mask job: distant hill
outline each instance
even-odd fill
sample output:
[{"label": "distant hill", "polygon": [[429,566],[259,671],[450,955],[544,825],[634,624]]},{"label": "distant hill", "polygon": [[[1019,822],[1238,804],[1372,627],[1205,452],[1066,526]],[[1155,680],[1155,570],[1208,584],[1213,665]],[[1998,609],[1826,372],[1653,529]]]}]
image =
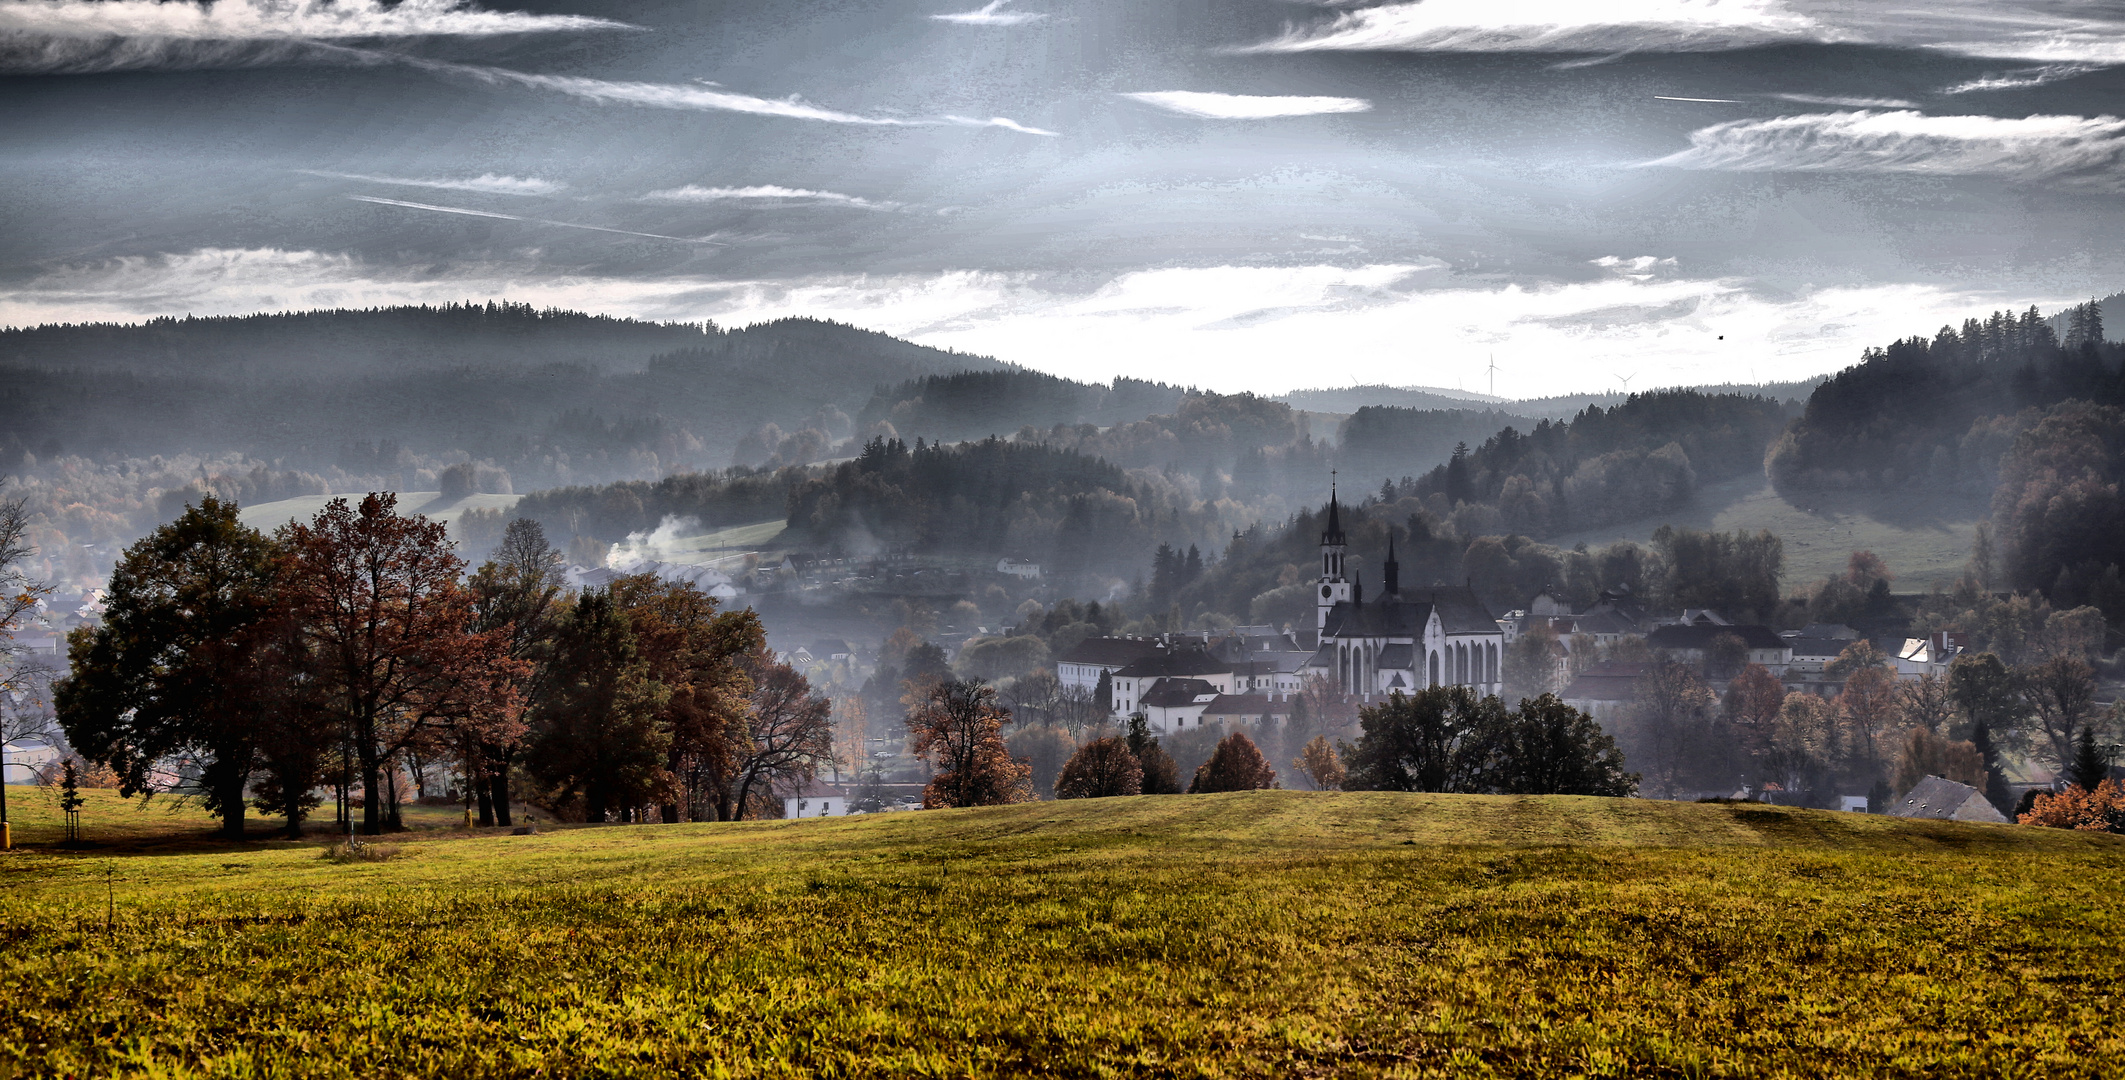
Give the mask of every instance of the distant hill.
[{"label": "distant hill", "polygon": [[1503,403],[1506,399],[1466,391],[1429,387],[1398,387],[1381,384],[1371,384],[1340,388],[1296,390],[1274,397],[1299,410],[1346,415],[1366,406],[1390,406],[1420,410],[1459,409]]},{"label": "distant hill", "polygon": [[598,479],[725,466],[744,433],[771,422],[790,428],[822,426],[841,438],[878,387],[938,373],[1007,370],[993,359],[929,348],[832,322],[792,318],[731,331],[711,324],[654,323],[505,304],[336,311],[0,330],[0,398],[11,418],[0,456],[69,454],[140,456],[186,452],[241,453],[303,469],[340,465],[355,473],[389,472],[401,451],[430,455],[459,451],[518,473],[518,484]]}]

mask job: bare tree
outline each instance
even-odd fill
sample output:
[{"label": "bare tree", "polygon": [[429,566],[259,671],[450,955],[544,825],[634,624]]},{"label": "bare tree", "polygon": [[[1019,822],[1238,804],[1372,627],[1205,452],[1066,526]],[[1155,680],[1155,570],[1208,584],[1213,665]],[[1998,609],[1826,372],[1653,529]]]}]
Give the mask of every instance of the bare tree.
[{"label": "bare tree", "polygon": [[788,664],[779,662],[763,645],[743,662],[752,684],[751,708],[747,716],[747,741],[740,758],[730,811],[724,818],[745,819],[755,793],[764,798],[777,786],[810,780],[834,760],[831,700],[815,692],[807,679]]},{"label": "bare tree", "polygon": [[[48,684],[53,673],[49,666],[29,658],[14,636],[31,618],[40,599],[51,591],[49,584],[32,579],[21,564],[35,551],[27,539],[26,499],[0,500],[0,747],[28,737],[50,742],[56,726],[49,705]],[[7,820],[5,796],[5,755],[0,753],[0,823]]]}]

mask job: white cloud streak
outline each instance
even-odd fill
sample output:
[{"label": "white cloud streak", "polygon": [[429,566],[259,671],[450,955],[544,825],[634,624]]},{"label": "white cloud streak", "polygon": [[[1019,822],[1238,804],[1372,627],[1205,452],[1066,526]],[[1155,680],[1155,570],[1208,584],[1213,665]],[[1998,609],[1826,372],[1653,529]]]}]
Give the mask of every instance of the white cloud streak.
[{"label": "white cloud streak", "polygon": [[1980,116],[1929,116],[1913,111],[1877,112],[1853,111],[1734,121],[1703,128],[1690,134],[1691,148],[1645,164],[1650,166],[1729,171],[1880,172],[1947,176],[1962,175],[1994,176],[2024,182],[2053,181],[2116,188],[2125,177],[2125,121],[2112,116],[2086,117],[2034,115],[2019,119]]},{"label": "white cloud streak", "polygon": [[521,216],[495,212],[370,196],[347,196],[352,201],[433,212],[534,224],[664,240],[693,244],[715,244],[707,238],[689,238]]},{"label": "white cloud streak", "polygon": [[739,187],[709,187],[686,185],[678,188],[653,191],[641,196],[642,201],[673,203],[712,203],[735,200],[815,203],[875,210],[890,210],[898,207],[898,203],[870,200],[837,192],[772,185],[759,185]]},{"label": "white cloud streak", "polygon": [[1459,52],[1557,52],[1710,51],[1798,40],[1835,40],[1835,30],[1771,0],[1609,0],[1591,4],[1576,0],[1424,0],[1346,11],[1323,26],[1290,28],[1279,38],[1243,50],[1257,52],[1372,50]]},{"label": "white cloud streak", "polygon": [[1993,92],[2032,88],[2074,77],[2100,69],[2102,65],[2078,63],[2047,65],[1994,75],[1988,75],[1944,88],[1939,92],[1943,94],[1956,95],[1977,92]]},{"label": "white cloud streak", "polygon": [[1011,0],[993,0],[979,9],[965,12],[936,14],[929,16],[933,20],[962,25],[987,26],[1010,26],[1021,25],[1047,18],[1047,13],[1009,12],[1002,10]]},{"label": "white cloud streak", "polygon": [[[1654,255],[1596,261],[1609,274],[1573,283],[1461,281],[1440,264],[1179,267],[1119,274],[1088,289],[1037,275],[967,271],[771,280],[601,278],[496,265],[396,267],[310,251],[207,249],[62,266],[0,294],[0,324],[137,319],[160,314],[220,314],[496,298],[650,318],[748,323],[789,316],[830,318],[938,346],[985,354],[1075,378],[1155,377],[1224,390],[1280,391],[1299,381],[1421,382],[1452,387],[1460,373],[1472,381],[1494,351],[1502,368],[1498,390],[1513,397],[1607,388],[1615,374],[1640,373],[1634,387],[1730,381],[1753,368],[1753,379],[1796,378],[1833,371],[1852,363],[1862,349],[1998,307],[2059,306],[2077,297],[2012,295],[1896,284],[1761,295],[1741,280],[1685,278],[1671,261]],[[1292,356],[1334,356],[1336,362],[1302,378],[1292,374]],[[1414,369],[1408,345],[1414,327],[1423,327],[1428,346]]]},{"label": "white cloud streak", "polygon": [[1265,119],[1328,114],[1343,114],[1369,111],[1372,103],[1363,99],[1321,96],[1269,96],[1180,91],[1124,92],[1118,96],[1153,106],[1171,113],[1203,119]]},{"label": "white cloud streak", "polygon": [[520,196],[540,196],[556,194],[567,189],[566,183],[533,178],[523,178],[486,173],[472,178],[408,178],[313,170],[296,170],[306,175],[428,189]]},{"label": "white cloud streak", "polygon": [[493,85],[516,85],[552,91],[601,104],[618,104],[687,111],[723,111],[840,124],[887,127],[958,126],[969,127],[997,127],[1032,135],[1056,137],[1056,132],[1031,127],[1001,116],[984,120],[954,115],[932,118],[907,118],[863,115],[817,106],[796,97],[773,99],[731,91],[710,83],[682,84],[618,81],[527,73],[501,68],[398,57],[393,59],[434,73],[462,76]]},{"label": "white cloud streak", "polygon": [[1854,44],[1934,50],[1962,56],[2013,59],[2042,63],[2125,64],[2125,23],[2101,6],[2037,0],[1937,0],[1923,8],[1842,0],[1421,0],[1359,8],[1312,25],[1290,27],[1279,37],[1238,51],[1395,50],[1429,52],[1595,53],[1609,59],[1629,53],[1718,51],[1788,43]]},{"label": "white cloud streak", "polygon": [[1795,103],[1858,109],[1919,109],[1920,105],[1902,99],[1830,96],[1790,93],[1770,94],[1773,99]]},{"label": "white cloud streak", "polygon": [[375,0],[219,0],[213,3],[191,3],[184,0],[0,0],[0,36],[29,35],[60,38],[147,38],[202,41],[333,40],[431,36],[488,36],[512,34],[638,29],[628,24],[595,17],[480,10],[461,0],[403,0],[390,6]]}]

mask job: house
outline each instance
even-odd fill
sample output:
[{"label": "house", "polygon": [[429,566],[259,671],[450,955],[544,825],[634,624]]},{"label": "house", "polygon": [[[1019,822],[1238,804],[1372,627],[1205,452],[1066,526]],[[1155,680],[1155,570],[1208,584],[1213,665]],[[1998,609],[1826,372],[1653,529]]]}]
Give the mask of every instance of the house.
[{"label": "house", "polygon": [[1788,641],[1769,627],[1758,625],[1738,625],[1721,622],[1699,621],[1656,627],[1647,636],[1647,645],[1686,662],[1702,664],[1716,641],[1721,637],[1730,636],[1740,639],[1747,651],[1747,662],[1762,665],[1776,675],[1783,675],[1792,660],[1792,648]]},{"label": "house", "polygon": [[1041,576],[1041,566],[1037,563],[1008,558],[999,559],[996,569],[997,573],[1029,580],[1038,580]]},{"label": "house", "polygon": [[1207,680],[1188,678],[1162,678],[1151,686],[1142,696],[1136,707],[1144,713],[1152,730],[1162,735],[1176,733],[1189,727],[1192,720],[1195,727],[1203,726],[1204,714],[1210,704],[1221,696],[1219,689]]},{"label": "house", "polygon": [[795,793],[784,797],[784,819],[844,816],[849,814],[849,801],[845,793],[838,788],[812,782]]},{"label": "house", "polygon": [[809,650],[816,658],[836,662],[844,662],[851,659],[854,652],[845,640],[836,638],[818,640],[809,646]]},{"label": "house", "polygon": [[1986,799],[1984,793],[1971,786],[1929,775],[1901,800],[1895,803],[1888,812],[1892,816],[1973,822],[2008,823],[2008,819]]},{"label": "house", "polygon": [[1204,709],[1199,718],[1200,724],[1223,724],[1230,728],[1240,725],[1262,725],[1281,726],[1289,723],[1294,699],[1290,697],[1268,694],[1225,694],[1216,696]]},{"label": "house", "polygon": [[1572,680],[1560,696],[1565,703],[1606,725],[1620,718],[1637,699],[1639,683],[1653,665],[1644,662],[1602,661],[1594,664]]},{"label": "house", "polygon": [[1441,685],[1465,685],[1484,695],[1500,693],[1504,630],[1470,588],[1441,586],[1403,591],[1391,537],[1383,569],[1385,589],[1377,601],[1366,603],[1361,579],[1345,577],[1347,540],[1339,524],[1339,505],[1332,489],[1325,531],[1321,536],[1322,572],[1316,584],[1319,646],[1306,672],[1327,679],[1338,692],[1368,697]]},{"label": "house", "polygon": [[1159,654],[1165,646],[1157,639],[1145,637],[1089,637],[1065,650],[1057,661],[1056,670],[1058,681],[1063,687],[1078,689],[1089,694],[1095,692],[1102,674],[1111,674],[1140,660]]},{"label": "house", "polygon": [[1900,681],[1916,681],[1927,675],[1946,676],[1953,659],[1963,650],[1944,641],[1946,634],[1937,634],[1924,638],[1906,638],[1901,640],[1889,661]]},{"label": "house", "polygon": [[1231,665],[1218,659],[1205,649],[1183,647],[1153,653],[1114,671],[1112,678],[1113,707],[1115,716],[1127,716],[1138,708],[1147,706],[1146,696],[1159,681],[1170,679],[1202,680],[1214,687],[1214,693],[1231,693],[1233,689]]}]

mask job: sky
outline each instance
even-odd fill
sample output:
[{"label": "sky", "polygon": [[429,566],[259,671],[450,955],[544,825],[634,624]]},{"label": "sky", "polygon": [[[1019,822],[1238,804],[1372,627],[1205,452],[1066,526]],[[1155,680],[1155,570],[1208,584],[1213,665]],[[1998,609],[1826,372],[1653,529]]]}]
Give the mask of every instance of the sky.
[{"label": "sky", "polygon": [[1799,0],[1434,0],[1364,4],[1272,0],[486,0],[219,0],[0,0],[0,325],[498,298],[640,317],[740,325],[794,314],[824,317],[1085,380],[1129,376],[1257,393],[1358,383],[1441,386],[1518,397],[1659,385],[1799,379],[1848,366],[1865,348],[2004,307],[2057,307],[2125,287],[2125,6],[2076,0],[1934,0],[1923,7]]}]

